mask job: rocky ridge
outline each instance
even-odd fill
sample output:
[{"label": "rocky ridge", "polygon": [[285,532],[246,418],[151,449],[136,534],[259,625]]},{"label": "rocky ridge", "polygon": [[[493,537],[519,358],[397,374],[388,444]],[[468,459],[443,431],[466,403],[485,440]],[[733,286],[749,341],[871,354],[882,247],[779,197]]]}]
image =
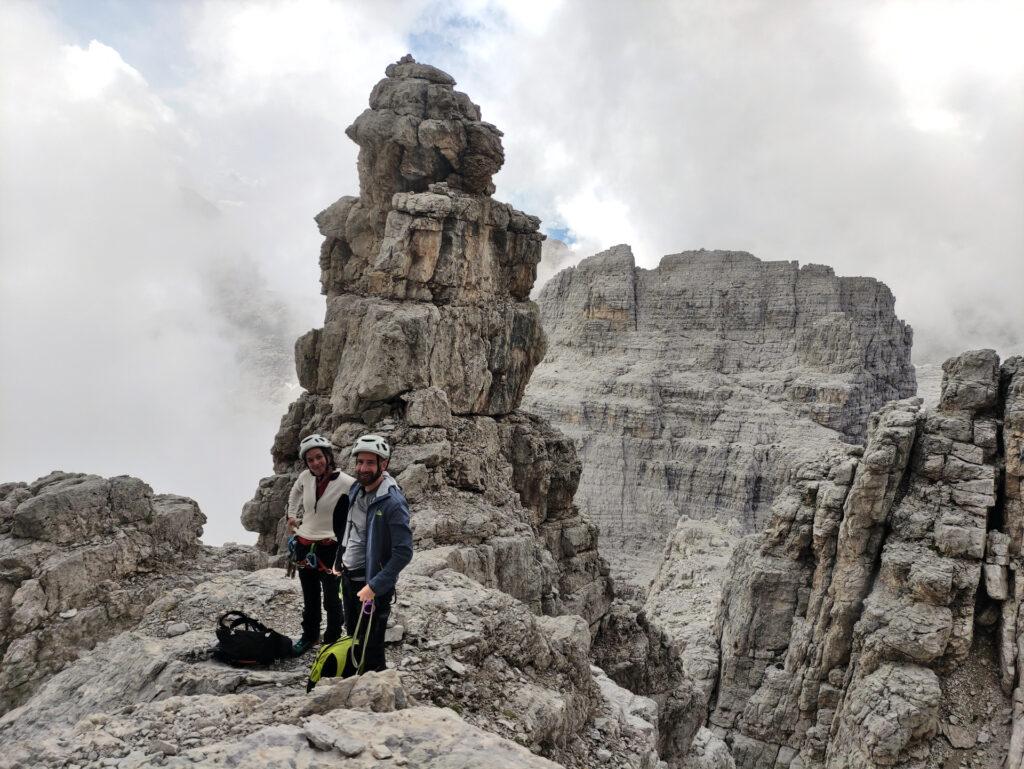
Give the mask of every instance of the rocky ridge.
[{"label": "rocky ridge", "polygon": [[[554,276],[537,297],[549,347],[532,378],[523,404],[578,441],[584,468],[576,501],[599,526],[608,559],[660,550],[682,515],[695,519],[737,520],[749,531],[763,527],[772,501],[788,480],[787,471],[798,460],[839,442],[862,442],[868,413],[890,400],[915,394],[914,370],[910,362],[911,329],[895,316],[890,290],[874,279],[837,277],[828,266],[761,261],[743,252],[693,251],[664,257],[656,270],[638,269],[629,246],[616,246]],[[636,574],[643,587],[654,577],[657,561],[626,556],[617,573]]]},{"label": "rocky ridge", "polygon": [[993,350],[969,352],[945,362],[942,393],[936,410],[923,410],[919,398],[892,402],[871,417],[866,447],[834,450],[797,468],[795,480],[775,501],[767,531],[742,543],[733,556],[717,623],[722,662],[708,725],[729,744],[737,767],[841,768],[891,766],[915,769],[959,765],[962,758],[977,766],[1020,766],[1024,711],[1018,673],[1020,589],[1016,579],[1024,520],[1021,498],[1024,376],[1020,357],[1000,363]]},{"label": "rocky ridge", "polygon": [[193,500],[173,495],[154,495],[150,487],[138,479],[125,476],[108,479],[86,474],[55,472],[32,483],[4,483],[0,488],[0,714],[25,701],[42,682],[76,658],[84,649],[137,623],[146,607],[160,593],[189,581],[188,571],[213,560],[199,540],[205,518]]},{"label": "rocky ridge", "polygon": [[[394,669],[353,679],[323,681],[307,696],[304,685],[311,657],[285,660],[265,669],[247,670],[228,667],[211,659],[212,628],[219,613],[227,608],[244,607],[274,627],[297,633],[302,601],[296,583],[276,568],[249,572],[231,570],[169,590],[146,607],[138,625],[107,640],[45,681],[28,701],[0,718],[0,736],[5,746],[0,767],[45,766],[208,766],[246,762],[262,766],[290,761],[305,764],[358,766],[380,760],[388,753],[401,765],[431,767],[450,750],[467,766],[486,766],[495,754],[512,767],[557,766],[529,751],[557,750],[567,730],[579,730],[588,715],[618,735],[618,755],[632,755],[630,766],[653,766],[648,723],[643,731],[612,697],[622,698],[621,691],[598,692],[588,661],[589,634],[581,617],[536,617],[513,598],[452,572],[406,578],[390,636],[389,657]],[[604,749],[603,742],[584,730],[579,739],[589,744],[591,753]]]}]

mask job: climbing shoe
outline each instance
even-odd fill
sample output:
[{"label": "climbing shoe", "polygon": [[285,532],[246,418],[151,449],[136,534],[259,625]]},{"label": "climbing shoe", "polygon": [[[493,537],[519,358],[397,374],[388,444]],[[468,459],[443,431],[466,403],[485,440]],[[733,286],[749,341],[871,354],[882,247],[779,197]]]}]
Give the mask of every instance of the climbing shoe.
[{"label": "climbing shoe", "polygon": [[292,650],[293,655],[297,657],[302,655],[314,645],[315,641],[304,636],[293,643]]}]

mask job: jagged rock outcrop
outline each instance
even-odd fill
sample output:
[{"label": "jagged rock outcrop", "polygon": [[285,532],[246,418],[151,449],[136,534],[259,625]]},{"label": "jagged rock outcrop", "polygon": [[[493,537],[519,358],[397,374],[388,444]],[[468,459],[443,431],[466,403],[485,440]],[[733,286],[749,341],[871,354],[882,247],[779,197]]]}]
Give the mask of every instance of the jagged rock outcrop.
[{"label": "jagged rock outcrop", "polygon": [[206,560],[199,537],[206,519],[192,499],[171,495],[154,495],[150,486],[135,478],[121,476],[108,479],[79,473],[54,472],[31,483],[4,483],[0,488],[0,714],[24,701],[43,681],[97,643],[136,623],[149,603],[162,592],[189,579],[186,572]]},{"label": "jagged rock outcrop", "polygon": [[[767,531],[743,542],[734,553],[717,625],[721,651],[719,682],[710,724],[729,744],[737,767],[829,768],[954,766],[967,754],[976,766],[1001,766],[1010,744],[1008,692],[1017,685],[1017,601],[1009,587],[1019,561],[1021,510],[1010,501],[1019,498],[1020,398],[1019,357],[1001,366],[993,350],[971,351],[945,363],[941,398],[935,411],[922,410],[919,398],[890,403],[871,417],[866,448],[831,452],[798,467],[795,480],[776,500]],[[1020,705],[1016,706],[1014,728],[1022,733]]]},{"label": "jagged rock outcrop", "polygon": [[[638,269],[628,246],[616,246],[554,276],[538,297],[549,350],[531,380],[524,404],[578,441],[584,469],[576,501],[600,527],[606,555],[660,551],[679,518],[738,520],[749,530],[761,527],[791,465],[835,442],[862,442],[868,414],[889,400],[914,395],[914,371],[910,361],[911,329],[895,316],[893,296],[886,286],[870,278],[837,277],[828,266],[763,261],[743,252],[693,251],[664,257],[656,270]],[[650,581],[658,564],[652,558],[630,558],[619,571]]]},{"label": "jagged rock outcrop", "polygon": [[[536,306],[528,299],[541,242],[537,220],[491,199],[491,176],[501,164],[500,132],[479,120],[479,111],[445,73],[407,58],[393,65],[348,133],[359,145],[360,198],[343,198],[316,217],[326,239],[321,257],[323,291],[328,296],[325,324],[296,343],[296,364],[306,393],[287,411],[272,450],[276,474],[264,480],[243,513],[244,524],[260,534],[258,558],[243,548],[202,548],[202,565],[188,564],[196,533],[165,555],[192,573],[138,597],[130,622],[110,626],[110,638],[59,672],[52,671],[26,701],[0,718],[3,769],[38,763],[95,767],[238,763],[360,765],[392,759],[407,766],[554,766],[537,753],[573,769],[601,765],[656,769],[660,743],[686,738],[658,711],[659,703],[627,693],[591,667],[591,637],[613,598],[606,567],[597,552],[597,532],[572,503],[581,468],[572,442],[538,417],[517,410],[528,377],[545,349]],[[370,429],[387,435],[395,448],[391,468],[412,503],[416,556],[403,575],[387,635],[390,672],[321,683],[310,697],[303,689],[310,658],[284,660],[264,670],[235,670],[211,658],[215,618],[239,606],[281,632],[296,634],[302,607],[298,585],[277,568],[246,572],[231,567],[282,559],[284,503],[298,468],[298,438],[314,431],[329,434],[340,448]],[[35,517],[25,515],[24,484],[4,487],[4,517],[38,521],[78,544],[83,533],[130,537],[137,517],[111,504],[116,525],[104,527],[75,513],[81,502],[73,499]],[[20,621],[37,594],[29,584],[10,610]],[[154,531],[178,531],[156,514]]]}]

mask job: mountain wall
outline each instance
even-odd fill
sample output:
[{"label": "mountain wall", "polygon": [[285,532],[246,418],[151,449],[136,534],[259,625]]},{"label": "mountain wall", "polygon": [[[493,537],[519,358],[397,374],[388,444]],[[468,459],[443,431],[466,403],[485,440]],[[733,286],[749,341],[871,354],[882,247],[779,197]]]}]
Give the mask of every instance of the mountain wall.
[{"label": "mountain wall", "polygon": [[868,414],[889,400],[914,395],[916,378],[910,361],[911,329],[895,316],[893,295],[885,285],[871,278],[837,277],[828,266],[761,261],[743,252],[693,251],[664,257],[656,270],[639,269],[628,246],[616,246],[554,276],[537,297],[548,342],[547,352],[531,379],[523,404],[578,441],[583,469],[576,502],[599,524],[606,555],[660,551],[681,516],[737,522],[748,531],[761,526],[794,461],[840,442],[863,443]]}]

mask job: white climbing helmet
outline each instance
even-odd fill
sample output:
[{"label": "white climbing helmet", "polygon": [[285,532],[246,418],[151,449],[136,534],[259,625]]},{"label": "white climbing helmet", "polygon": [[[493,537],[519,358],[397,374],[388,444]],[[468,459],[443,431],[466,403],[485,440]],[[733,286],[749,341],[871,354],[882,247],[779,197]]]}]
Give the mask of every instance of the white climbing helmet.
[{"label": "white climbing helmet", "polygon": [[311,449],[318,448],[334,452],[334,448],[330,441],[326,438],[318,434],[314,434],[302,439],[299,445],[299,453],[300,459],[304,461],[306,453]]},{"label": "white climbing helmet", "polygon": [[383,459],[389,459],[391,455],[391,450],[389,445],[385,439],[379,435],[369,434],[360,437],[356,440],[352,448],[351,453],[353,457],[360,453],[366,452],[375,454]]}]

